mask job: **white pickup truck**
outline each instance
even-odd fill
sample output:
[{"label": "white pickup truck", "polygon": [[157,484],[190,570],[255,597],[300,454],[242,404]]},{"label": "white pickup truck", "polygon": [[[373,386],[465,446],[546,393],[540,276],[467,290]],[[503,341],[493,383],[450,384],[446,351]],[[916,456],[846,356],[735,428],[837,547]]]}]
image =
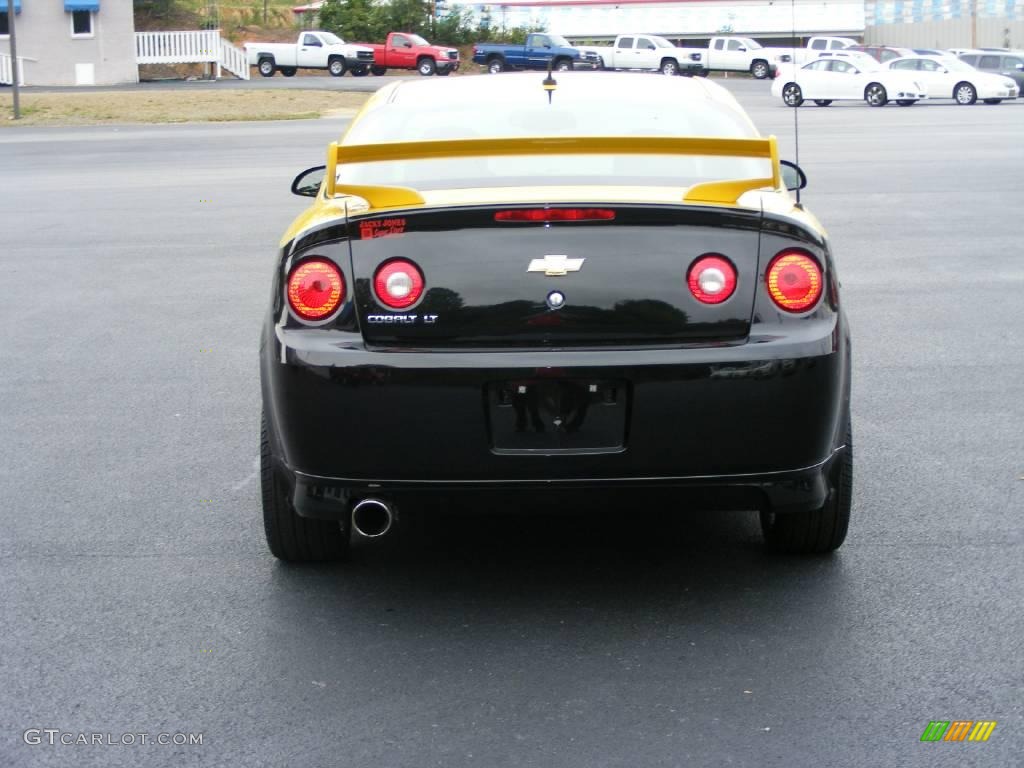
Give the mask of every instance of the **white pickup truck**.
[{"label": "white pickup truck", "polygon": [[594,49],[600,54],[602,68],[620,70],[626,69],[659,71],[666,75],[689,74],[702,74],[707,72],[703,62],[704,50],[695,48],[682,48],[675,46],[663,37],[647,34],[618,35],[611,48]]},{"label": "white pickup truck", "polygon": [[786,53],[786,49],[766,49],[751,38],[727,36],[711,37],[705,58],[705,65],[709,70],[724,71],[739,71],[748,72],[757,79],[764,79],[774,74],[778,66],[780,56]]},{"label": "white pickup truck", "polygon": [[244,46],[250,66],[256,66],[263,77],[272,77],[277,70],[287,77],[293,76],[299,68],[326,69],[334,76],[343,76],[349,69],[355,74],[365,74],[374,63],[374,52],[372,48],[348,44],[331,32],[321,31],[307,31],[299,34],[297,42],[293,44],[248,43]]},{"label": "white pickup truck", "polygon": [[751,38],[730,36],[711,37],[705,58],[705,65],[708,70],[748,72],[756,78],[763,79],[773,75],[780,65],[785,63],[800,64],[812,60],[824,51],[841,50],[858,43],[855,39],[836,37],[811,37],[806,48],[794,48],[790,47],[766,48]]}]

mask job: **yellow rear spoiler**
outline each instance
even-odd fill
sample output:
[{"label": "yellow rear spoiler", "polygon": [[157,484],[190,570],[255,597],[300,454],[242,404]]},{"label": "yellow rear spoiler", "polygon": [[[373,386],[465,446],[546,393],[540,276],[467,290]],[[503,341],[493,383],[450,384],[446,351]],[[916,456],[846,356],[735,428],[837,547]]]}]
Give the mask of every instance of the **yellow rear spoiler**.
[{"label": "yellow rear spoiler", "polygon": [[776,137],[755,138],[581,137],[447,140],[348,145],[329,144],[325,182],[325,196],[331,198],[339,194],[357,196],[366,199],[372,209],[386,209],[422,205],[426,202],[419,192],[408,187],[355,185],[337,182],[337,166],[343,165],[386,161],[536,155],[682,155],[763,158],[771,161],[771,177],[720,180],[692,185],[682,198],[683,202],[726,205],[734,204],[745,191],[762,188],[783,189]]}]

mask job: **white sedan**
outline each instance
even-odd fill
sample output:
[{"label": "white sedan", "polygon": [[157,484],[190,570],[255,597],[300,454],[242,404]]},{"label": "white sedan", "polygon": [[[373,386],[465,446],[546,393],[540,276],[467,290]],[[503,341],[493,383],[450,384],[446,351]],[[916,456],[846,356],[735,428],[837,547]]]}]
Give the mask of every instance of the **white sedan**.
[{"label": "white sedan", "polygon": [[854,59],[835,56],[813,61],[798,69],[790,68],[780,71],[772,85],[772,96],[780,97],[787,106],[798,107],[806,100],[810,99],[820,106],[827,106],[837,100],[864,100],[871,106],[883,106],[893,99],[901,106],[908,106],[928,97],[928,89],[912,74],[883,68],[874,60],[867,57]]},{"label": "white sedan", "polygon": [[894,72],[900,72],[915,77],[927,87],[932,98],[950,98],[962,105],[970,105],[980,99],[990,104],[999,104],[1002,100],[1018,98],[1019,88],[1013,80],[1003,75],[979,71],[963,61],[935,56],[909,56],[891,60],[882,66]]}]

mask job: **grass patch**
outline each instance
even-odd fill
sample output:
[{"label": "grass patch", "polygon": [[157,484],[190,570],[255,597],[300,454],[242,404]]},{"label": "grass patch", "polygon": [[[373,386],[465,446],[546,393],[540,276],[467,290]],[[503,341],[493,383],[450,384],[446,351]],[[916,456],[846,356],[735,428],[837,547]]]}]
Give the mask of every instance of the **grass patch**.
[{"label": "grass patch", "polygon": [[15,121],[11,119],[13,113],[12,98],[9,92],[0,96],[0,127],[15,125],[50,125],[65,126],[116,123],[161,123],[214,122],[310,119],[324,116],[353,114],[371,94],[309,90],[281,91],[207,90],[190,91],[182,89],[159,93],[149,91],[21,94],[22,119]]}]

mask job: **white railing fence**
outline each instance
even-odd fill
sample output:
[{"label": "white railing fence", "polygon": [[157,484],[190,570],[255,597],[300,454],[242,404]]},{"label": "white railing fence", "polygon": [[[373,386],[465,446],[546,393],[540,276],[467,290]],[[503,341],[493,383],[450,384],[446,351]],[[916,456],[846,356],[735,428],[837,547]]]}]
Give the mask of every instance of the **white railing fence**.
[{"label": "white railing fence", "polygon": [[222,67],[241,79],[249,79],[249,68],[244,51],[234,46],[220,36],[220,30],[203,30],[199,31],[177,31],[143,32],[136,33],[136,60],[138,64],[211,63],[216,64],[216,77],[220,76]]},{"label": "white railing fence", "polygon": [[[9,54],[0,54],[0,84],[9,85],[13,85],[11,58]],[[24,85],[24,66],[26,60],[36,61],[30,58],[18,56],[18,85]]]},{"label": "white railing fence", "polygon": [[250,69],[246,53],[244,50],[235,46],[221,37],[220,42],[220,63],[224,68],[241,79],[248,80],[250,77]]}]

